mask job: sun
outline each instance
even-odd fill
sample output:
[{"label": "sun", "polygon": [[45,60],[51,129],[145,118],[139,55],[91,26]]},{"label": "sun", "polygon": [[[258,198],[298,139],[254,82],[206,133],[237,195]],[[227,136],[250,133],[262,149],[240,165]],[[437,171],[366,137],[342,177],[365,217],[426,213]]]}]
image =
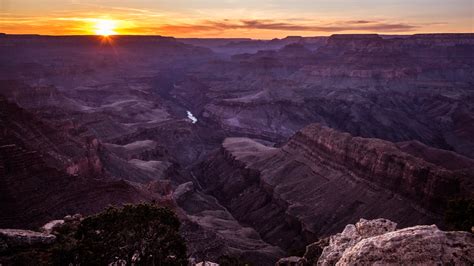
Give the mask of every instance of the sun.
[{"label": "sun", "polygon": [[114,20],[99,19],[101,20],[97,20],[94,26],[94,30],[97,35],[108,36],[117,34],[117,32],[115,31],[117,24]]}]

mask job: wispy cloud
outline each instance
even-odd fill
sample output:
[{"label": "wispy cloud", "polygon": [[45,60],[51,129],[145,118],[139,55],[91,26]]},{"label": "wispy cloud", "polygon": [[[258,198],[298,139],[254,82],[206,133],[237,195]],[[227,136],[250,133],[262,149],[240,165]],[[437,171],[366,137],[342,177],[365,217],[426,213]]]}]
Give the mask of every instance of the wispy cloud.
[{"label": "wispy cloud", "polygon": [[249,20],[243,19],[234,21],[228,20],[209,20],[191,24],[169,24],[156,28],[161,31],[184,33],[198,31],[219,31],[238,30],[242,29],[249,30],[264,30],[287,31],[312,32],[324,32],[329,33],[333,32],[356,31],[392,32],[407,32],[412,31],[418,28],[418,26],[404,23],[390,23],[382,21],[374,21],[362,20],[348,21],[333,23],[328,23],[319,25],[313,24],[304,24],[286,20],[257,19]]},{"label": "wispy cloud", "polygon": [[225,19],[217,18],[202,20],[171,13],[159,13],[144,9],[131,9],[119,7],[115,7],[116,13],[102,13],[96,10],[72,11],[67,10],[51,13],[46,16],[22,16],[4,13],[0,21],[2,25],[0,30],[9,33],[71,34],[94,34],[94,24],[101,19],[113,20],[117,26],[116,31],[122,34],[129,34],[162,35],[182,37],[188,36],[198,37],[205,36],[273,38],[295,34],[300,35],[329,35],[333,33],[366,33],[370,32],[385,33],[408,33],[420,31],[431,25],[416,23],[410,23],[403,21],[395,21],[384,19],[367,19],[333,20],[320,18],[302,17],[297,18],[293,17],[279,19],[271,18],[247,19]]}]

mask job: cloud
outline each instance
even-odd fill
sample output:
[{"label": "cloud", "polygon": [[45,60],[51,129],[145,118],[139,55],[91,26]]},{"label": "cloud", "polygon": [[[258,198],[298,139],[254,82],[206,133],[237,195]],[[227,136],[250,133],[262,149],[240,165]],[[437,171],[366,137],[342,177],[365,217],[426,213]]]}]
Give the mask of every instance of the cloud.
[{"label": "cloud", "polygon": [[70,34],[94,34],[94,23],[101,19],[113,20],[117,22],[117,31],[121,34],[135,34],[181,36],[221,36],[271,38],[277,36],[291,35],[292,33],[304,35],[326,35],[334,33],[350,32],[359,33],[373,32],[382,33],[402,33],[415,32],[431,25],[423,24],[412,24],[401,22],[392,22],[385,20],[353,20],[337,21],[319,20],[309,17],[277,19],[214,19],[202,20],[164,13],[156,13],[133,9],[134,13],[125,13],[103,14],[93,10],[85,12],[60,11],[53,14],[38,16],[18,16],[14,14],[3,13],[1,21],[4,31],[8,33]]},{"label": "cloud", "polygon": [[418,28],[418,26],[404,23],[389,23],[382,21],[377,21],[361,20],[337,22],[329,24],[316,25],[296,23],[292,21],[284,20],[281,21],[268,19],[254,19],[226,20],[209,20],[191,24],[169,24],[156,28],[160,31],[183,33],[201,31],[199,32],[216,31],[241,30],[264,30],[287,31],[314,32],[326,32],[330,33],[334,32],[355,31],[389,32],[403,32],[412,31]]}]

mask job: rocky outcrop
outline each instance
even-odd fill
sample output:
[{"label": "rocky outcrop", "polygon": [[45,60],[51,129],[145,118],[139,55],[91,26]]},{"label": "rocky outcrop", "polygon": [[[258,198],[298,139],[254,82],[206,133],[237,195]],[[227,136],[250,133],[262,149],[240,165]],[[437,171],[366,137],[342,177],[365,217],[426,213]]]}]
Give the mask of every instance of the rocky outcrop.
[{"label": "rocky outcrop", "polygon": [[[449,232],[441,231],[434,225],[422,225],[396,230],[397,224],[387,219],[368,220],[362,219],[355,224],[349,224],[341,233],[331,236],[328,244],[319,257],[312,261],[306,254],[302,257],[294,257],[291,261],[306,261],[310,265],[414,265],[471,265],[474,261],[474,237],[472,233],[456,231]],[[308,246],[313,246],[315,243]]]},{"label": "rocky outcrop", "polygon": [[[434,225],[430,226],[426,225],[411,227],[394,231],[393,223],[388,227],[384,224],[378,224],[378,221],[366,221],[362,220],[355,225],[348,225],[343,233],[331,237],[330,245],[326,247],[317,264],[322,265],[385,265],[389,264],[406,265],[431,265],[435,264],[470,265],[474,262],[474,235],[466,232],[445,232],[440,230]],[[361,226],[365,226],[370,223],[369,227],[376,230],[364,236],[364,232],[359,231]]]},{"label": "rocky outcrop", "polygon": [[41,227],[41,231],[44,233],[50,233],[54,230],[59,227],[66,222],[64,221],[66,220],[59,219],[61,220],[53,220],[47,223]]},{"label": "rocky outcrop", "polygon": [[474,238],[473,234],[465,232],[445,232],[438,229],[434,224],[430,226],[417,226],[400,230],[375,237],[362,240],[354,246],[346,250],[336,265],[375,264],[383,265],[392,264],[410,264],[431,265],[435,264],[470,265],[474,264]]},{"label": "rocky outcrop", "polygon": [[56,240],[56,236],[48,233],[42,233],[28,230],[12,229],[0,229],[0,253],[11,249],[26,248],[34,246],[46,246],[52,244]]},{"label": "rocky outcrop", "polygon": [[339,261],[343,253],[348,249],[352,247],[362,240],[371,237],[394,231],[397,225],[398,224],[385,219],[368,220],[362,219],[354,225],[352,224],[347,225],[342,232],[330,237],[329,245],[324,248],[322,253],[318,260],[318,265],[334,265]]}]

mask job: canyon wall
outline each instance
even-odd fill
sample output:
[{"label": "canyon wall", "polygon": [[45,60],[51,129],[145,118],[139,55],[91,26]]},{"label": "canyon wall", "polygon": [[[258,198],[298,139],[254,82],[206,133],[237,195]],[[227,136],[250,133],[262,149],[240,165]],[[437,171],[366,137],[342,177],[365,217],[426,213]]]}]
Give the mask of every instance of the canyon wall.
[{"label": "canyon wall", "polygon": [[458,197],[472,197],[472,173],[467,169],[463,171],[451,171],[404,152],[394,144],[383,140],[354,137],[347,133],[342,133],[318,124],[312,124],[299,131],[285,144],[280,148],[267,147],[250,139],[242,138],[227,138],[221,148],[206,161],[196,167],[196,175],[205,192],[215,196],[241,223],[251,225],[259,232],[264,240],[287,250],[298,248],[318,238],[338,231],[348,223],[356,221],[361,218],[387,217],[404,226],[435,223],[443,225],[442,214],[447,200]]}]

